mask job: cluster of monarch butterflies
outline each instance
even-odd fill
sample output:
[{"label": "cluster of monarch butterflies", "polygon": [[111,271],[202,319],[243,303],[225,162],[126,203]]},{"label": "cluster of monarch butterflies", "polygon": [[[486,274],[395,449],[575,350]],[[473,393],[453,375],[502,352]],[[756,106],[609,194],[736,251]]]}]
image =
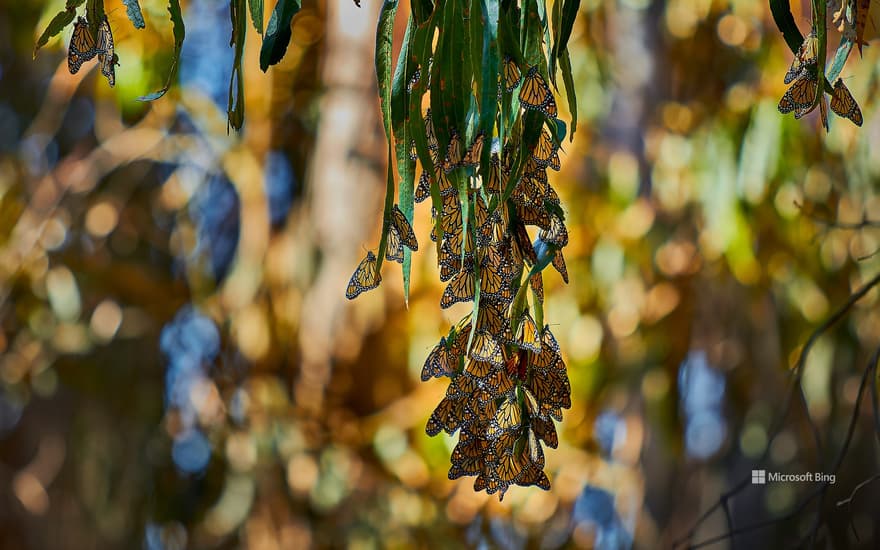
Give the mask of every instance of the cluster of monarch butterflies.
[{"label": "cluster of monarch butterflies", "polygon": [[92,34],[87,19],[78,16],[71,38],[68,51],[68,67],[71,74],[76,74],[85,62],[97,57],[101,72],[107,79],[112,88],[115,84],[115,67],[118,63],[118,57],[114,51],[114,42],[112,32],[108,21],[105,16],[99,25],[97,38]]},{"label": "cluster of monarch butterflies", "polygon": [[[824,90],[824,75],[818,74],[816,33],[813,31],[805,38],[784,78],[784,84],[792,84],[782,97],[778,105],[778,110],[784,114],[794,111],[796,118],[800,118],[819,106],[823,125],[827,129],[827,110],[823,94],[818,98],[820,88]],[[863,124],[863,118],[860,108],[841,78],[834,82],[830,106],[832,111],[839,116],[850,120],[859,127]]]},{"label": "cluster of monarch butterflies", "polygon": [[[432,210],[435,222],[431,240],[437,242],[440,279],[447,284],[440,301],[441,308],[478,299],[478,307],[456,324],[431,351],[422,370],[422,379],[449,377],[448,391],[431,416],[425,430],[430,435],[461,431],[450,461],[449,479],[476,475],[475,489],[503,495],[512,484],[549,489],[550,483],[544,469],[543,444],[555,449],[558,443],[554,420],[562,419],[562,409],[571,407],[569,379],[556,340],[548,327],[539,328],[531,311],[544,303],[542,267],[551,263],[567,284],[568,275],[562,250],[569,240],[558,195],[548,182],[547,169],[560,170],[556,99],[536,66],[524,74],[510,57],[505,57],[499,80],[499,94],[518,92],[519,107],[543,113],[545,122],[535,145],[528,149],[521,176],[505,200],[515,154],[523,139],[515,134],[502,141],[478,132],[467,146],[457,129],[449,128],[450,141],[442,153],[430,108],[423,115],[432,166],[423,166],[413,195],[416,204],[439,195],[441,208]],[[419,247],[410,223],[395,204],[387,224],[386,259],[402,262],[404,246],[416,251]],[[346,295],[350,300],[381,283],[376,256],[369,251],[350,279]],[[481,175],[479,169],[484,147],[489,147],[490,168]],[[416,69],[406,89],[412,90],[422,73]],[[533,309],[520,299],[531,289]],[[533,245],[527,226],[537,227],[537,239]],[[410,159],[419,159],[412,142]],[[457,178],[456,170],[462,170],[466,178]],[[539,253],[551,260],[542,262]]]}]

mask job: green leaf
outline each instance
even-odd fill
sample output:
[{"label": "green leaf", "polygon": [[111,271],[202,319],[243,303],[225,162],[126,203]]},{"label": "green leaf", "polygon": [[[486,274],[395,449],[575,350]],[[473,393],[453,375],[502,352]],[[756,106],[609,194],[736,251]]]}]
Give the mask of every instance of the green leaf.
[{"label": "green leaf", "polygon": [[36,42],[33,53],[35,59],[38,50],[47,44],[49,39],[57,35],[68,25],[72,22],[76,15],[75,8],[84,2],[84,0],[69,0],[65,10],[60,12],[54,16],[47,27]]},{"label": "green leaf", "polygon": [[481,0],[480,5],[483,22],[482,31],[482,88],[479,128],[487,137],[487,143],[484,147],[481,162],[481,174],[485,181],[488,180],[490,167],[491,147],[491,137],[498,109],[497,94],[500,70],[500,58],[498,40],[499,0]]},{"label": "green leaf", "polygon": [[377,257],[377,270],[381,269],[387,245],[387,238],[394,196],[394,187],[391,121],[391,59],[393,40],[393,25],[398,6],[398,0],[385,0],[380,13],[376,37],[375,63],[381,106],[383,125],[388,143],[387,175],[384,211],[381,237]]},{"label": "green leaf", "polygon": [[[415,141],[418,159],[423,168],[427,171],[431,180],[431,199],[433,208],[439,212],[442,208],[442,202],[439,192],[439,188],[434,173],[433,164],[426,137],[426,128],[422,113],[421,98],[427,90],[429,57],[431,56],[432,37],[438,19],[433,15],[423,24],[418,26],[413,34],[413,40],[410,49],[410,59],[412,64],[416,64],[421,67],[422,77],[413,89],[409,102],[408,114],[406,124],[409,129],[408,135]],[[439,215],[434,220],[434,231],[438,237],[435,244],[438,254],[443,234]]]},{"label": "green leaf", "polygon": [[[260,67],[263,72],[267,71],[269,66],[276,64],[284,57],[292,35],[291,26],[292,17],[301,9],[301,0],[278,0],[266,28],[260,54]],[[381,264],[381,257],[378,262]]]},{"label": "green leaf", "polygon": [[[526,0],[526,5],[523,11],[524,22],[523,33],[524,31],[523,48],[524,57],[529,67],[540,64],[545,67],[545,60],[543,48],[543,38],[544,32],[542,23],[538,13],[538,6],[539,0]],[[528,67],[524,67],[524,73]]]},{"label": "green leaf", "polygon": [[251,19],[254,27],[258,34],[263,34],[263,0],[249,0],[248,4],[249,4]]},{"label": "green leaf", "polygon": [[86,6],[86,13],[89,26],[94,38],[98,36],[98,28],[100,24],[106,16],[105,14],[103,0],[88,0]]},{"label": "green leaf", "polygon": [[122,0],[127,9],[127,16],[135,28],[140,29],[145,28],[145,24],[138,0]]},{"label": "green leaf", "polygon": [[577,128],[577,121],[578,115],[577,108],[576,89],[574,83],[570,58],[567,48],[559,58],[559,62],[562,73],[564,86],[570,113],[571,113],[571,130],[569,138],[572,142]]},{"label": "green leaf", "polygon": [[172,64],[168,78],[164,87],[157,91],[138,98],[139,101],[153,101],[162,97],[169,89],[179,61],[180,54],[185,36],[185,27],[181,11],[179,0],[169,0],[169,4],[168,8],[173,26],[173,35],[175,41]]},{"label": "green leaf", "polygon": [[235,53],[229,87],[227,112],[229,125],[236,130],[240,130],[243,124],[244,116],[244,83],[242,73],[242,61],[247,27],[246,0],[230,0],[230,11],[232,26],[231,44],[234,48]]},{"label": "green leaf", "polygon": [[794,20],[790,9],[789,0],[770,0],[769,4],[774,21],[782,34],[788,46],[793,53],[797,53],[804,39]]},{"label": "green leaf", "polygon": [[[415,162],[409,158],[409,145],[411,138],[407,131],[406,118],[410,96],[407,90],[407,86],[416,67],[409,64],[409,52],[415,38],[413,18],[411,14],[408,22],[403,43],[394,73],[391,97],[391,109],[392,125],[395,137],[394,142],[398,172],[400,179],[398,190],[398,201],[400,209],[408,221],[412,224],[414,207],[414,182]],[[404,300],[408,307],[411,272],[412,252],[408,247],[404,247],[403,272]]]},{"label": "green leaf", "polygon": [[561,22],[559,33],[557,37],[557,42],[554,48],[556,56],[561,58],[564,53],[567,49],[567,45],[571,35],[576,17],[578,13],[580,4],[580,0],[564,0],[562,5]]}]

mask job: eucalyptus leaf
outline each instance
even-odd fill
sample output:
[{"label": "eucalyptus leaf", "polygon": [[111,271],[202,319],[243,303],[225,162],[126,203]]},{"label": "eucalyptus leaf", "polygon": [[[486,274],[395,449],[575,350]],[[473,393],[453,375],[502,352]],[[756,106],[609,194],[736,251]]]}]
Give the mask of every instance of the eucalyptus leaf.
[{"label": "eucalyptus leaf", "polygon": [[172,64],[165,86],[161,89],[155,92],[139,97],[138,101],[153,101],[162,97],[169,89],[178,65],[183,42],[185,38],[185,26],[182,15],[179,0],[169,0],[168,10],[173,24],[174,48]]},{"label": "eucalyptus leaf", "polygon": [[291,24],[293,17],[301,10],[301,0],[278,0],[266,28],[260,54],[260,67],[263,72],[267,71],[269,66],[276,64],[284,57],[292,35]]}]

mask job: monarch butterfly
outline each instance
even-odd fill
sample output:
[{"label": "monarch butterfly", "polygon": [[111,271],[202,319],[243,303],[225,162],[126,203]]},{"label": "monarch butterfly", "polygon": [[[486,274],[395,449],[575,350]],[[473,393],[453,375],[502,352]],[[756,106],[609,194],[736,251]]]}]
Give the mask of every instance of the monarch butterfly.
[{"label": "monarch butterfly", "polygon": [[567,228],[561,219],[557,215],[552,215],[550,218],[550,225],[549,229],[542,229],[539,233],[539,239],[557,246],[560,248],[565,247],[568,243],[569,238]]},{"label": "monarch butterfly", "polygon": [[531,427],[538,439],[542,440],[549,447],[554,449],[558,447],[558,436],[553,421],[532,416],[531,421]]},{"label": "monarch butterfly", "polygon": [[401,243],[414,251],[418,250],[418,243],[410,223],[404,214],[400,209],[398,205],[394,205],[391,212],[390,229],[396,230],[400,237]]},{"label": "monarch butterfly", "polygon": [[784,83],[789,84],[797,78],[808,65],[816,62],[816,33],[814,28],[810,32],[804,40],[793,60],[791,65],[784,78]]},{"label": "monarch butterfly", "polygon": [[453,480],[466,475],[476,475],[482,472],[485,467],[485,450],[488,445],[485,439],[475,436],[466,434],[463,430],[459,436],[459,441],[451,455],[451,466],[448,475],[449,479]]},{"label": "monarch butterfly", "polygon": [[504,184],[507,182],[502,183],[500,161],[496,152],[491,155],[490,167],[487,180],[485,181],[484,186],[487,192],[497,194],[502,192]]},{"label": "monarch butterfly", "polygon": [[428,146],[430,150],[435,151],[438,149],[439,145],[436,136],[430,108],[426,110],[425,119],[424,117],[426,135]]},{"label": "monarch butterfly", "polygon": [[841,117],[850,119],[856,126],[861,126],[863,122],[863,118],[859,106],[842,80],[838,78],[834,85],[834,91],[830,105],[832,111],[836,114]]},{"label": "monarch butterfly", "polygon": [[530,277],[530,285],[535,296],[539,303],[544,303],[544,290],[542,273],[539,272]]},{"label": "monarch butterfly", "polygon": [[545,326],[542,332],[541,350],[539,354],[533,354],[531,360],[531,365],[539,370],[544,370],[552,367],[558,358],[560,360],[559,350],[559,346],[555,338],[549,328],[549,326]]},{"label": "monarch butterfly", "polygon": [[433,377],[438,378],[444,376],[452,376],[457,370],[459,357],[449,348],[446,338],[442,337],[440,341],[432,350],[427,357],[421,372],[421,380],[426,381]]},{"label": "monarch butterfly", "polygon": [[404,259],[404,251],[402,242],[398,231],[394,227],[390,227],[388,233],[388,237],[385,257],[389,261],[393,261],[399,263],[403,263]]},{"label": "monarch butterfly", "polygon": [[451,172],[454,168],[458,167],[461,161],[461,146],[461,139],[458,133],[453,129],[451,136],[450,141],[447,147],[447,151],[442,166],[445,173]]},{"label": "monarch butterfly", "polygon": [[419,179],[414,195],[414,200],[416,203],[420,203],[430,197],[430,178],[427,171],[423,171]]},{"label": "monarch butterfly", "polygon": [[108,82],[112,88],[115,84],[115,67],[118,63],[118,57],[114,52],[114,42],[111,28],[105,15],[98,28],[98,59],[102,74],[107,78]]},{"label": "monarch butterfly", "polygon": [[514,388],[514,382],[510,375],[505,370],[501,369],[502,370],[496,370],[484,381],[484,387],[492,391],[495,396],[506,394]]},{"label": "monarch butterfly", "polygon": [[508,233],[509,219],[509,209],[506,201],[498,204],[495,211],[490,218],[493,228],[493,240],[496,242],[500,242],[504,241]]},{"label": "monarch butterfly", "polygon": [[462,255],[466,262],[473,259],[474,241],[472,233],[469,230],[466,234],[461,227],[450,232],[444,234],[444,244],[448,243],[448,251],[458,257],[457,265],[460,267]]},{"label": "monarch butterfly", "polygon": [[526,259],[531,266],[537,263],[537,254],[532,246],[530,238],[524,224],[520,222],[511,225],[511,229],[513,238],[513,249],[515,256],[518,256],[519,263]]},{"label": "monarch butterfly", "polygon": [[530,463],[541,468],[544,466],[545,462],[543,451],[540,443],[533,429],[530,426],[527,431],[529,455]]},{"label": "monarch butterfly", "polygon": [[818,78],[815,64],[811,64],[806,66],[791,86],[785,93],[778,104],[778,109],[780,113],[785,114],[797,110],[803,110],[812,108],[817,94],[818,86]]},{"label": "monarch butterfly", "polygon": [[523,224],[528,225],[536,226],[544,230],[551,229],[551,220],[549,214],[544,210],[543,205],[539,206],[525,199],[525,195],[520,195],[520,200],[514,200],[515,211],[519,219]]},{"label": "monarch butterfly", "polygon": [[[555,155],[555,163],[558,167],[559,162],[559,158],[557,154],[558,146],[554,141],[551,133],[545,126],[542,130],[540,137],[531,152],[531,157],[535,163],[542,167],[554,164],[553,158]],[[560,168],[553,168],[557,170]]]},{"label": "monarch butterfly", "polygon": [[451,327],[450,331],[447,336],[447,343],[451,343],[451,349],[457,358],[463,357],[465,353],[465,348],[470,335],[471,325],[470,315],[465,315],[455,326]]},{"label": "monarch butterfly", "polygon": [[446,173],[441,170],[437,170],[435,174],[438,185],[439,192],[442,197],[447,197],[451,195],[457,195],[457,190],[453,183],[446,174]]},{"label": "monarch butterfly", "polygon": [[445,309],[459,302],[472,301],[474,297],[475,287],[474,283],[475,279],[473,272],[466,270],[462,270],[452,277],[441,298],[440,307]]},{"label": "monarch butterfly", "polygon": [[522,78],[521,76],[521,72],[518,66],[510,56],[505,56],[503,62],[503,72],[506,92],[511,93],[518,86]]},{"label": "monarch butterfly", "polygon": [[360,263],[353,274],[348,284],[346,296],[350,300],[355,298],[362,293],[375,288],[381,283],[381,276],[376,267],[376,256],[369,250],[366,256]]},{"label": "monarch butterfly", "polygon": [[[510,430],[497,433],[496,437],[490,439],[491,446],[486,459],[497,466],[498,461],[502,456],[515,450],[521,450],[521,446],[519,446],[520,430]],[[504,396],[504,399],[511,399],[516,400],[515,391],[509,394]]]},{"label": "monarch butterfly", "polygon": [[68,66],[70,74],[76,74],[84,62],[90,60],[99,54],[95,39],[90,31],[87,20],[82,17],[78,17],[76,21],[69,45],[68,54]]},{"label": "monarch butterfly", "polygon": [[462,230],[462,217],[461,204],[459,198],[454,195],[447,195],[443,200],[440,225],[444,232],[444,234],[451,233]]},{"label": "monarch butterfly", "polygon": [[505,359],[502,349],[498,342],[492,335],[484,331],[482,331],[475,334],[469,356],[472,359],[487,362],[497,368],[503,367]]},{"label": "monarch butterfly", "polygon": [[537,400],[542,406],[559,407],[566,409],[571,407],[570,393],[571,389],[564,367],[560,368],[558,362],[555,368],[542,371],[535,371],[528,382],[528,386]]},{"label": "monarch butterfly", "polygon": [[[548,194],[549,184],[541,180],[530,175],[524,175],[515,191],[511,196],[515,204],[523,210],[534,210],[535,212],[521,216],[527,225],[536,225],[546,229],[550,227],[550,221],[544,208],[544,201],[547,197],[559,199],[555,192],[551,195]],[[525,219],[535,219],[534,223]]]},{"label": "monarch butterfly", "polygon": [[519,94],[519,99],[522,106],[527,109],[537,110],[552,118],[556,118],[558,113],[556,103],[553,95],[542,75],[538,71],[538,66],[534,66],[529,71],[526,76]]},{"label": "monarch butterfly", "polygon": [[525,386],[521,386],[520,388],[522,391],[527,410],[531,418],[540,417],[541,412],[540,405],[534,395],[529,388]]},{"label": "monarch butterfly", "polygon": [[505,260],[503,248],[500,243],[493,243],[486,246],[481,250],[481,266],[497,272],[501,271]]},{"label": "monarch butterfly", "polygon": [[562,277],[563,281],[568,285],[569,280],[567,268],[562,250],[557,250],[554,255],[552,262],[553,267],[559,272]]},{"label": "monarch butterfly", "polygon": [[452,434],[465,422],[464,415],[464,411],[465,405],[463,400],[444,397],[432,413],[427,422],[425,430],[428,435],[433,437],[442,431]]},{"label": "monarch butterfly", "polygon": [[440,255],[438,258],[438,262],[440,270],[440,278],[442,282],[446,282],[461,270],[461,253],[451,248],[449,239],[444,239],[440,249]]},{"label": "monarch butterfly", "polygon": [[481,294],[488,299],[496,300],[505,303],[509,303],[513,299],[513,294],[504,276],[506,273],[503,264],[496,268],[490,268],[481,270],[481,278],[480,282]]},{"label": "monarch butterfly", "polygon": [[521,408],[515,395],[512,391],[498,407],[497,411],[488,427],[487,433],[488,437],[494,439],[504,432],[519,429],[522,417]]},{"label": "monarch butterfly", "polygon": [[[464,476],[477,475],[482,472],[485,467],[485,463],[482,457],[462,457],[457,460],[452,462],[448,473],[448,480],[454,480]],[[453,450],[453,456],[456,454]]]},{"label": "monarch butterfly", "polygon": [[469,376],[480,380],[481,381],[487,377],[492,372],[494,368],[492,364],[486,361],[471,358],[466,364],[463,372]]},{"label": "monarch butterfly", "polygon": [[489,422],[497,410],[495,399],[497,397],[486,384],[490,377],[479,380],[480,387],[472,394],[468,400],[468,412],[470,420],[468,427],[477,433],[484,434]]},{"label": "monarch butterfly", "polygon": [[479,386],[477,381],[469,377],[463,376],[457,376],[452,379],[447,389],[446,397],[452,400],[460,401],[473,395]]},{"label": "monarch butterfly", "polygon": [[501,306],[487,302],[481,303],[477,315],[476,330],[481,331],[485,331],[497,338],[503,336],[506,329],[506,321]]},{"label": "monarch butterfly", "polygon": [[[476,493],[484,490],[490,495],[498,492],[500,488],[498,478],[492,473],[486,472],[484,471],[477,476],[473,488]],[[501,497],[503,500],[503,491]]]},{"label": "monarch butterfly", "polygon": [[476,193],[473,199],[473,207],[475,225],[477,229],[477,244],[481,247],[485,247],[491,242],[493,234],[493,225],[489,217],[489,212],[485,201],[480,193]]},{"label": "monarch butterfly", "polygon": [[526,312],[521,319],[516,332],[516,345],[521,348],[536,353],[540,353],[541,349],[541,338],[534,321],[530,315]]},{"label": "monarch butterfly", "polygon": [[522,452],[509,451],[501,455],[496,467],[496,472],[500,481],[503,483],[515,482],[520,476],[528,464],[528,460]]},{"label": "monarch butterfly", "polygon": [[549,479],[543,470],[535,464],[530,463],[523,469],[521,475],[516,479],[516,484],[525,487],[534,486],[544,490],[549,490],[551,485]]},{"label": "monarch butterfly", "polygon": [[459,459],[465,457],[484,457],[488,451],[489,445],[488,441],[479,435],[472,432],[464,428],[459,435],[459,440],[453,452],[452,461],[455,462]]},{"label": "monarch butterfly", "polygon": [[479,166],[486,135],[480,131],[475,137],[473,142],[465,154],[460,163],[461,166]]}]

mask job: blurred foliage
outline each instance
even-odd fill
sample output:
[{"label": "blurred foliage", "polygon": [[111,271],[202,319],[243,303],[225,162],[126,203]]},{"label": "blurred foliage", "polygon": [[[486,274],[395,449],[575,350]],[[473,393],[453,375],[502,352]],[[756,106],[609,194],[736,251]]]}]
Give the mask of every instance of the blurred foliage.
[{"label": "blurred foliage", "polygon": [[[342,296],[349,270],[363,254],[357,235],[378,234],[387,155],[372,70],[377,4],[303,2],[285,58],[266,74],[259,71],[260,36],[249,32],[242,62],[247,117],[241,135],[226,135],[226,113],[233,55],[228,4],[194,0],[181,5],[187,31],[178,68],[180,86],[158,102],[136,102],[145,90],[162,88],[174,55],[174,31],[165,3],[141,2],[146,28],[135,31],[121,2],[105,3],[120,60],[114,89],[91,67],[70,76],[65,57],[69,28],[33,58],[33,46],[63,3],[17,2],[0,6],[0,487],[0,543],[5,548],[259,548],[417,546],[667,547],[766,453],[768,471],[828,471],[846,435],[865,365],[880,341],[876,288],[815,342],[803,370],[804,409],[795,405],[772,443],[768,440],[801,348],[813,330],[880,270],[880,199],[876,194],[878,53],[869,46],[842,71],[865,116],[862,129],[832,117],[828,134],[818,131],[818,112],[796,121],[775,111],[791,56],[764,4],[752,1],[582,2],[569,41],[579,123],[576,140],[564,146],[561,171],[550,179],[566,207],[570,286],[547,276],[545,310],[568,366],[573,404],[559,428],[559,448],[545,457],[552,489],[512,488],[502,503],[445,478],[454,437],[426,438],[422,427],[443,391],[442,383],[418,381],[425,355],[463,310],[436,315],[441,292],[432,251],[413,257],[409,311],[403,309],[402,279],[389,269],[387,284],[349,304]],[[833,547],[872,547],[878,537],[878,483],[864,485],[847,506],[836,506],[878,469],[873,410],[863,402],[845,461],[826,500],[781,523],[735,537],[737,547],[776,547],[796,542],[822,511],[821,533]],[[791,513],[813,487],[807,484],[771,484],[742,491],[727,507],[737,527]],[[727,531],[721,511],[702,525],[694,542]],[[430,209],[415,209],[413,227],[424,236],[431,226]],[[816,448],[804,410],[809,411],[824,444]],[[804,28],[806,5],[794,4],[794,20]]]}]

